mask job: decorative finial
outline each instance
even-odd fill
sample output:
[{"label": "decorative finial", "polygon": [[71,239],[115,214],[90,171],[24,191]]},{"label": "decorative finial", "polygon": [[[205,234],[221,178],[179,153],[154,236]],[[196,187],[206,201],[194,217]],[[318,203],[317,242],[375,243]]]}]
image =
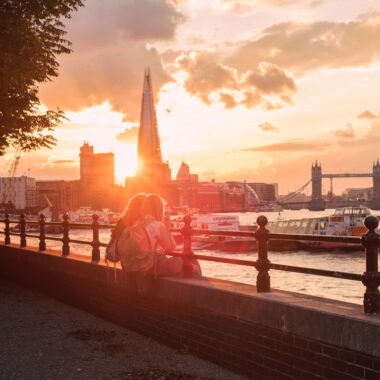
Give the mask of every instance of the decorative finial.
[{"label": "decorative finial", "polygon": [[367,229],[371,231],[373,231],[378,227],[379,221],[377,217],[373,215],[370,215],[366,217],[364,223]]},{"label": "decorative finial", "polygon": [[258,216],[258,217],[256,221],[258,225],[262,228],[263,228],[267,225],[268,221],[267,217],[263,215],[262,215]]}]

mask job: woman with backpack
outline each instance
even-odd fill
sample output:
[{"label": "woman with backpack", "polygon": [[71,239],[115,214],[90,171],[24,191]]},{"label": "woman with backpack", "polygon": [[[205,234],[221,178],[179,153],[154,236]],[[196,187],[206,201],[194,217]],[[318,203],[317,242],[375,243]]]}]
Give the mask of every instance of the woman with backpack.
[{"label": "woman with backpack", "polygon": [[[171,252],[175,249],[176,244],[170,232],[163,222],[164,216],[164,206],[162,198],[156,194],[150,194],[145,197],[142,203],[140,219],[133,224],[128,226],[118,239],[117,246],[123,268],[126,273],[141,273],[146,275],[161,276],[165,276],[182,275],[183,260],[179,257],[167,257],[164,252]],[[200,275],[200,266],[195,263],[193,271],[194,275]]]},{"label": "woman with backpack", "polygon": [[107,246],[105,256],[105,260],[106,262],[110,261],[116,264],[117,262],[121,260],[119,249],[119,241],[121,237],[124,233],[128,233],[129,229],[139,221],[140,221],[142,214],[141,212],[143,203],[147,196],[147,194],[143,193],[139,193],[132,197],[129,202],[127,207],[122,217],[118,221],[115,227],[111,233],[111,238]]}]

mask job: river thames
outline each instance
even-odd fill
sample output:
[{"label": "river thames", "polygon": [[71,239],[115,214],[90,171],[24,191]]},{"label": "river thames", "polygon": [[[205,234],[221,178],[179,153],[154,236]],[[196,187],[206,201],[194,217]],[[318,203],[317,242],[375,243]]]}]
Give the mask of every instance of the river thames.
[{"label": "river thames", "polygon": [[[365,287],[359,282],[318,276],[271,270],[270,275],[272,288],[296,292],[361,304]],[[272,263],[285,264],[290,265],[362,274],[365,270],[365,256],[363,251],[351,252],[318,252],[296,251],[283,252],[269,251],[269,258]],[[205,276],[251,284],[255,284],[257,272],[254,268],[228,264],[206,262],[202,261],[201,266]],[[313,212],[306,210],[284,210],[280,215],[276,212],[270,212],[260,213],[266,215],[269,220],[277,220],[280,216],[282,220],[323,216],[332,214],[334,210],[326,210],[322,212]],[[220,251],[202,250],[197,250],[196,253],[225,257],[232,257],[247,260],[256,260],[258,252],[234,253],[228,253]],[[247,212],[233,214],[239,215],[241,225],[253,225],[259,213]],[[70,230],[70,238],[91,241],[92,235],[91,230]],[[71,252],[87,255],[91,254],[91,246],[70,243]],[[110,234],[110,230],[100,230],[100,241],[107,244]],[[60,249],[62,244],[58,242],[47,241],[47,248]],[[38,245],[37,239],[29,239],[27,244]]]}]

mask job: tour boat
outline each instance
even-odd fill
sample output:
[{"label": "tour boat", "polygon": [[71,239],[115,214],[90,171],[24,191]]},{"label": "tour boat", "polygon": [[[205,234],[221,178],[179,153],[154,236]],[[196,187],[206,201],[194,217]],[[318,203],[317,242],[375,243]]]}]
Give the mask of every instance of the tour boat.
[{"label": "tour boat", "polygon": [[[362,236],[367,230],[364,225],[364,221],[367,216],[372,214],[367,207],[361,206],[357,207],[349,207],[339,208],[330,216],[311,218],[270,221],[266,228],[273,233],[298,234],[303,234],[323,236]],[[350,244],[333,242],[301,242],[301,248],[313,248],[348,249],[358,249],[358,245],[354,244]]]},{"label": "tour boat", "polygon": [[311,234],[325,236],[323,235],[342,236],[360,236],[366,232],[366,228],[364,225],[364,220],[366,216],[371,215],[370,210],[366,207],[361,206],[359,207],[349,207],[339,208],[330,216],[312,218],[281,220],[274,221],[268,223],[267,228],[270,232],[277,233]]},{"label": "tour boat", "polygon": [[92,207],[82,206],[78,210],[74,211],[68,211],[69,221],[72,223],[88,224],[92,224],[93,220],[93,215],[95,214],[99,216],[98,222],[101,224],[116,224],[120,216],[120,214],[112,211],[108,209],[103,209],[99,211],[92,210]]},{"label": "tour boat", "polygon": [[[192,236],[192,247],[197,250],[204,249],[216,249],[235,253],[255,250],[257,248],[255,239],[235,236],[212,235],[212,231],[229,231],[233,232],[246,231],[254,232],[257,227],[253,226],[244,226],[240,225],[239,215],[211,214],[192,214],[191,227],[195,230],[209,231],[211,235],[205,234]],[[184,215],[178,215],[170,218],[170,226],[174,229],[181,229],[184,225]],[[182,243],[182,235],[179,233],[175,233],[174,237],[177,243]]]}]

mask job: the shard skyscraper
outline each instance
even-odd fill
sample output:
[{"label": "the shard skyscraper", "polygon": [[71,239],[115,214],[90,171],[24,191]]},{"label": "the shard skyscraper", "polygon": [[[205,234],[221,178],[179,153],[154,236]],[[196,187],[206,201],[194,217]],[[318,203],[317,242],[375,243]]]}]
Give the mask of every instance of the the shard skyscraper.
[{"label": "the shard skyscraper", "polygon": [[[160,141],[158,130],[155,106],[150,69],[146,68],[144,74],[144,78],[142,98],[140,119],[140,123],[138,139],[138,163],[137,176],[143,183],[157,184],[168,183],[171,179],[171,172],[168,163],[164,163],[162,159]],[[147,189],[147,191],[151,191],[151,189]]]}]

